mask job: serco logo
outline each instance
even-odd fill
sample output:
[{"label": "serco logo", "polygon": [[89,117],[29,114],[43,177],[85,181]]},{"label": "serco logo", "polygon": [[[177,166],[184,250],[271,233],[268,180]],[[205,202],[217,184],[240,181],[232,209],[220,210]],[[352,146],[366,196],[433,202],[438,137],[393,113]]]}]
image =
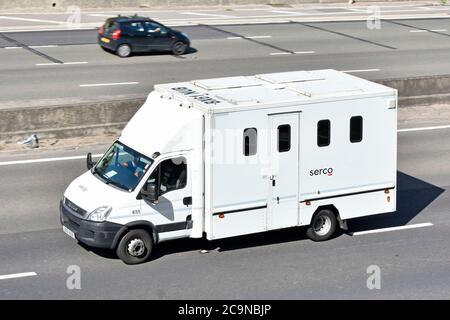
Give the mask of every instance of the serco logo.
[{"label": "serco logo", "polygon": [[333,174],[333,168],[329,167],[331,168],[314,169],[309,171],[309,175],[312,176],[318,176],[323,175],[332,176]]}]

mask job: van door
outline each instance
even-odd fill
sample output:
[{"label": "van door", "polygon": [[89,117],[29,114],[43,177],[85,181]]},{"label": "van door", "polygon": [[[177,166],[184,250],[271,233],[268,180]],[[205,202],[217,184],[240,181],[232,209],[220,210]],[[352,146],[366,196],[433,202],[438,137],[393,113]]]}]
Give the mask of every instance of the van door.
[{"label": "van door", "polygon": [[159,198],[157,203],[150,202],[143,197],[141,201],[141,212],[157,229],[160,239],[169,239],[188,236],[192,227],[192,221],[191,217],[192,211],[192,195],[190,167],[186,157],[180,156],[176,156],[178,157],[162,160],[150,175],[146,183],[156,184],[159,191]]},{"label": "van door", "polygon": [[299,119],[300,113],[285,113],[287,114],[269,115],[269,128],[271,128],[269,135],[269,151],[270,167],[269,186],[268,209],[268,229],[276,229],[298,225],[298,197],[299,183],[298,179],[299,157]]}]

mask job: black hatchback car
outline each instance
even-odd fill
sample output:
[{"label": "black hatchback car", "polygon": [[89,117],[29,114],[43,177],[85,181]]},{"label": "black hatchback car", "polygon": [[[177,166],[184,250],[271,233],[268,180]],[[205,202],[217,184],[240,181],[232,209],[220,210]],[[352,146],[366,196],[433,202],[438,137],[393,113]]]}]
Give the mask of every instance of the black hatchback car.
[{"label": "black hatchback car", "polygon": [[190,40],[187,35],[179,31],[172,29],[146,17],[132,16],[133,17],[117,16],[119,17],[108,18],[102,27],[100,27],[98,35],[98,43],[103,48],[114,52],[121,57],[127,57],[131,54],[137,52],[166,51],[170,51],[175,55],[182,55],[190,48]]}]

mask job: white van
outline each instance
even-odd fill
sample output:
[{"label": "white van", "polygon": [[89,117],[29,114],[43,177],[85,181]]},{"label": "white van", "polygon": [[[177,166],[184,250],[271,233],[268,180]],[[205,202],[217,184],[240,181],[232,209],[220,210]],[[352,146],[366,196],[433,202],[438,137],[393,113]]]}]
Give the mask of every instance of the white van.
[{"label": "white van", "polygon": [[121,135],[95,165],[88,154],[88,171],[73,181],[67,189],[61,202],[61,222],[66,233],[89,246],[113,249],[126,264],[142,263],[148,259],[155,243],[178,238],[205,238],[211,240],[297,226],[307,226],[307,236],[316,241],[330,239],[338,227],[345,228],[347,219],[396,211],[397,91],[391,88],[333,70],[315,70],[232,77],[157,85],[144,104],[128,123]]}]

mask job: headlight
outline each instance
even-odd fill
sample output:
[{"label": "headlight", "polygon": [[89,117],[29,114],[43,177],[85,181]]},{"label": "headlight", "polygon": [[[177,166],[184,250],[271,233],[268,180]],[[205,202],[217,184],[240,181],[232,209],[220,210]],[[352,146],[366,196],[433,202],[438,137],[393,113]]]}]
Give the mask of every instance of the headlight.
[{"label": "headlight", "polygon": [[89,214],[88,219],[89,220],[98,222],[102,222],[106,220],[108,216],[112,209],[110,206],[103,206],[96,209]]}]

